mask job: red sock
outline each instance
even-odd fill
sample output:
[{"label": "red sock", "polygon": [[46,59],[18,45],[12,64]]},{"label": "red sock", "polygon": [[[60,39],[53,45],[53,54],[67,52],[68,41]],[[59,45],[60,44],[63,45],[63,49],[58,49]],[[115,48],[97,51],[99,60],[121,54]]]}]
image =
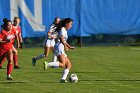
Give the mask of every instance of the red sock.
[{"label": "red sock", "polygon": [[3,60],[0,65],[1,66],[2,66],[6,60],[6,58],[5,56]]},{"label": "red sock", "polygon": [[7,75],[11,74],[12,70],[12,64],[7,64]]},{"label": "red sock", "polygon": [[18,55],[13,55],[14,66],[17,66],[18,64]]}]

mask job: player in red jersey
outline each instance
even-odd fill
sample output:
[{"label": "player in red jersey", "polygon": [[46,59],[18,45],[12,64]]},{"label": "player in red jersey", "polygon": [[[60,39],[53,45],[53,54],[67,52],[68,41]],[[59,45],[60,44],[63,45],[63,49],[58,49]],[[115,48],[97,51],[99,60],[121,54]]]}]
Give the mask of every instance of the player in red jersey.
[{"label": "player in red jersey", "polygon": [[[20,18],[18,17],[14,17],[14,19],[13,23],[14,21],[13,25],[13,29],[15,29],[16,33],[16,34],[18,38],[15,39],[17,39],[18,49],[20,47],[20,43],[21,45],[23,41],[21,34],[21,29],[19,25],[20,21]],[[12,48],[13,52],[13,56],[14,66],[15,69],[19,69],[20,67],[18,65],[18,53],[17,49],[13,46]]]},{"label": "player in red jersey", "polygon": [[13,26],[13,27],[16,31],[16,33],[18,37],[20,45],[20,48],[23,42],[23,40],[21,34],[21,29],[19,25],[20,23],[20,18],[18,17],[14,17]]},{"label": "player in red jersey", "polygon": [[2,31],[0,33],[0,64],[2,62],[5,57],[6,57],[7,61],[8,59],[7,70],[7,80],[11,80],[14,78],[11,77],[12,69],[13,56],[12,47],[15,37],[17,37],[15,31],[12,30],[12,22],[11,21],[6,19],[5,17],[3,20],[4,24],[0,27],[2,27]]},{"label": "player in red jersey", "polygon": [[[20,45],[20,43],[21,45],[23,41],[21,35],[21,28],[19,27],[20,19],[18,17],[14,17],[14,22],[13,20],[14,24],[13,22],[12,30],[16,32],[16,36],[18,36],[16,38],[18,46],[19,49]],[[13,56],[14,68],[16,69],[20,69],[20,67],[18,65],[18,52],[16,48],[15,48],[13,44],[12,48],[13,52]],[[2,61],[0,65],[0,69],[2,69],[2,66],[6,59],[5,57],[3,61]],[[13,41],[13,43],[14,43],[14,42]]]}]

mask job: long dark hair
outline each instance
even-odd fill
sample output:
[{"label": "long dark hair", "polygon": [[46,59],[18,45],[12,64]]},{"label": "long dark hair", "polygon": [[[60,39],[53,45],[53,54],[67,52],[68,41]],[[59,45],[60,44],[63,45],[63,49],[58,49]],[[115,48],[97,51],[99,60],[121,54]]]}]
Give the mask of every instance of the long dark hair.
[{"label": "long dark hair", "polygon": [[3,25],[0,26],[2,27],[0,28],[5,29],[8,23],[9,22],[13,23],[11,21],[6,18],[3,18]]},{"label": "long dark hair", "polygon": [[51,23],[56,25],[55,22],[58,18],[61,18],[59,17],[55,17],[53,23]]},{"label": "long dark hair", "polygon": [[73,21],[73,19],[69,18],[65,18],[61,19],[61,20],[57,26],[57,27],[56,31],[60,31],[62,27],[65,27],[67,23],[69,23]]}]

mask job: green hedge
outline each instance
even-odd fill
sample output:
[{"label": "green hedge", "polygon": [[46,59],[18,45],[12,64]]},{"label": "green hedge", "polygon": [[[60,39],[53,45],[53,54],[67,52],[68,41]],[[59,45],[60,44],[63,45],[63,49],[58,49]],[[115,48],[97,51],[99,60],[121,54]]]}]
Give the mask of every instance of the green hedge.
[{"label": "green hedge", "polygon": [[[69,37],[68,42],[69,43],[74,46],[81,46],[79,47],[86,46],[108,46],[112,45],[110,46],[114,45],[117,46],[123,45],[121,46],[139,46],[140,44],[140,35],[107,35],[101,34],[99,35],[95,35],[88,37]],[[24,38],[23,41],[24,39],[23,47],[43,47],[43,42],[45,38],[46,37],[34,37],[32,38]]]}]

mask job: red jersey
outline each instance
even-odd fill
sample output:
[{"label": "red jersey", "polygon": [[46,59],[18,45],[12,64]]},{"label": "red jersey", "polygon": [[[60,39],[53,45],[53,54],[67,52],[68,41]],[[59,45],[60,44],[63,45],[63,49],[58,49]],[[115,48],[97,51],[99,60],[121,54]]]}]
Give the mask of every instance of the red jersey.
[{"label": "red jersey", "polygon": [[14,41],[16,33],[14,29],[12,29],[12,30],[8,32],[4,30],[3,29],[0,33],[0,40],[5,41],[11,40],[10,41],[9,43],[1,44],[0,45],[1,48],[11,49],[12,47],[12,45]]},{"label": "red jersey", "polygon": [[21,30],[20,26],[16,27],[13,26],[13,29],[15,29],[17,35],[21,35]]}]

